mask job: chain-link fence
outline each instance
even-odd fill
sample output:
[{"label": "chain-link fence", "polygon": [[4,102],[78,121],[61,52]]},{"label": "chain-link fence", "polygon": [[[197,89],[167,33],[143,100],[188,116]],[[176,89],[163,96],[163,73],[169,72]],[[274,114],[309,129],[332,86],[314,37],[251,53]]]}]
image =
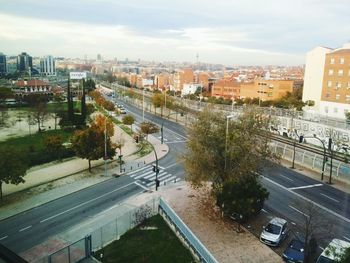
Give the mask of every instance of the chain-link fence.
[{"label": "chain-link fence", "polygon": [[[98,250],[110,243],[120,238],[120,236],[137,225],[139,220],[140,220],[140,216],[150,217],[158,213],[159,200],[158,198],[154,198],[148,201],[143,204],[128,211],[120,215],[111,221],[99,228],[95,230],[91,233],[92,251]],[[144,210],[145,212],[144,214],[140,214],[140,210]]]},{"label": "chain-link fence", "polygon": [[[307,168],[317,171],[321,174],[323,165],[323,155],[316,154],[305,150],[300,149],[296,147],[295,150],[295,163]],[[335,160],[333,160],[332,169],[332,175],[338,180],[350,183],[350,164],[349,164]],[[275,153],[281,154],[281,158],[289,161],[293,161],[294,148],[292,146],[277,142],[273,142],[271,145]],[[324,171],[324,175],[329,175],[331,167],[330,163],[330,159],[329,157],[325,164]]]}]

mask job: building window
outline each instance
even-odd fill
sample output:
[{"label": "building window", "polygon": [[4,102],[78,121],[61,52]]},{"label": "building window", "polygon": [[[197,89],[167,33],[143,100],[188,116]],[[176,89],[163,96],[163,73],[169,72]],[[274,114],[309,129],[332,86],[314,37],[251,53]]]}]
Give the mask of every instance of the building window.
[{"label": "building window", "polygon": [[340,64],[344,64],[344,58],[340,58]]},{"label": "building window", "polygon": [[336,90],[340,88],[341,88],[342,84],[340,82],[336,82],[335,87]]},{"label": "building window", "polygon": [[334,108],[334,113],[338,113],[338,108]]},{"label": "building window", "polygon": [[346,95],[346,102],[350,102],[350,95]]},{"label": "building window", "polygon": [[330,64],[334,64],[335,60],[336,59],[332,58],[330,60]]},{"label": "building window", "polygon": [[335,99],[338,100],[340,99],[340,94],[336,94]]},{"label": "building window", "polygon": [[347,82],[347,89],[350,89],[350,82]]},{"label": "building window", "polygon": [[330,93],[326,93],[325,97],[328,98],[330,97]]},{"label": "building window", "polygon": [[333,75],[333,69],[329,69],[328,75],[331,76]]},{"label": "building window", "polygon": [[330,88],[332,87],[332,81],[328,81],[327,83],[327,87]]},{"label": "building window", "polygon": [[341,69],[339,70],[338,71],[338,76],[343,76],[343,70]]}]

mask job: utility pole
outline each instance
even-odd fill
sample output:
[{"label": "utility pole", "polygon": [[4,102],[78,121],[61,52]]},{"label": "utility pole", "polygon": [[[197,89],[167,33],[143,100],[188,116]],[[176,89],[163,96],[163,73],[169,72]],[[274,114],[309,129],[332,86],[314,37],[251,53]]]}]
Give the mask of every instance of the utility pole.
[{"label": "utility pole", "polygon": [[105,176],[107,176],[107,116],[105,116],[105,123],[104,136],[105,134],[104,138],[105,144],[104,160]]}]

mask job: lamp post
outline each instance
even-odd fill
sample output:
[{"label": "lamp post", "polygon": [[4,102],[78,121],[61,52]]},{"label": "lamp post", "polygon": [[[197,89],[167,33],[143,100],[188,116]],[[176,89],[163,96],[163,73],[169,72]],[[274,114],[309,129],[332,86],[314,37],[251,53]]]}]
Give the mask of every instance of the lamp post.
[{"label": "lamp post", "polygon": [[156,164],[157,165],[153,166],[153,170],[156,174],[156,180],[155,178],[156,186],[156,192],[158,189],[159,185],[158,176],[159,172],[158,163],[158,159],[156,151],[152,143],[150,143],[151,146],[154,152],[156,159]]},{"label": "lamp post", "polygon": [[105,176],[107,176],[107,115],[105,118],[104,136],[104,145],[105,143],[104,148],[104,164]]},{"label": "lamp post", "polygon": [[144,123],[144,88],[142,91],[142,119]]},{"label": "lamp post", "polygon": [[234,117],[234,115],[229,115],[227,116],[226,117],[226,126],[225,141],[225,158],[224,169],[226,172],[227,162],[227,148],[228,144],[227,146],[228,142],[228,129],[229,119],[230,119]]},{"label": "lamp post", "polygon": [[322,182],[324,178],[324,171],[326,160],[326,148],[324,142],[314,134],[313,136],[315,137],[312,137],[320,141],[322,145],[324,150],[323,157],[322,171],[321,178]]}]

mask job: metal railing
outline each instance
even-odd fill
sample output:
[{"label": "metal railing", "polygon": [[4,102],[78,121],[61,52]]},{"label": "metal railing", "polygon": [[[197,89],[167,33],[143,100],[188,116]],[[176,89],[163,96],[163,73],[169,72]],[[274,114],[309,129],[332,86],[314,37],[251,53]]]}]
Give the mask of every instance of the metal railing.
[{"label": "metal railing", "polygon": [[218,262],[214,257],[201,242],[192,232],[181,219],[165,201],[161,197],[160,199],[159,206],[161,214],[175,226],[176,230],[179,231],[181,235],[185,240],[188,245],[198,256],[201,262],[212,263],[216,263]]},{"label": "metal railing", "polygon": [[[295,163],[296,163],[302,166],[313,170],[321,173],[322,171],[323,159],[323,155],[312,153],[308,151],[301,149],[296,148],[295,157]],[[345,182],[350,183],[350,164],[339,161],[333,159],[332,172],[336,179]],[[271,146],[274,152],[280,154],[281,158],[287,160],[292,161],[293,157],[293,146],[287,145],[283,143],[277,142],[272,142]],[[330,159],[326,164],[324,174],[329,175],[331,167],[330,164]]]}]

